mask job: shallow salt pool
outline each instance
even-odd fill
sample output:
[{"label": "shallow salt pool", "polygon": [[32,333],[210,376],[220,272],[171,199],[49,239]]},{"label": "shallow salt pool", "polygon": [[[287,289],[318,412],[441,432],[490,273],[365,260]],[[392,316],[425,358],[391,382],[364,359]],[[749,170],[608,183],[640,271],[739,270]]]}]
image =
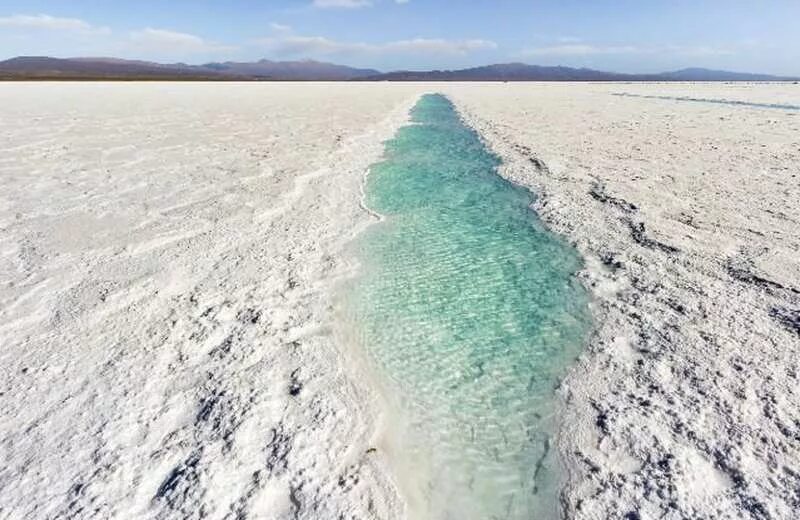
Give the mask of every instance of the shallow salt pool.
[{"label": "shallow salt pool", "polygon": [[501,161],[487,150],[475,132],[463,124],[450,101],[440,95],[426,95],[412,111],[413,124],[403,128],[386,145],[385,159],[371,169],[365,185],[365,204],[385,219],[367,230],[354,245],[362,271],[344,292],[348,316],[359,344],[366,350],[395,405],[393,425],[396,448],[391,458],[414,514],[422,518],[495,519],[555,518],[559,474],[552,453],[554,387],[565,369],[578,353],[588,328],[587,296],[573,275],[581,266],[577,253],[543,227],[530,207],[532,193],[503,180],[496,172]]}]

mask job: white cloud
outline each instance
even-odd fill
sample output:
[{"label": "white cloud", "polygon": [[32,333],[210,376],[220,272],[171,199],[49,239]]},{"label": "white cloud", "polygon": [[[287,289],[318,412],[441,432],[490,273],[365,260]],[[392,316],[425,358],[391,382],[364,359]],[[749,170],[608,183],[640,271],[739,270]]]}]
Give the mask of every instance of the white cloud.
[{"label": "white cloud", "polygon": [[408,52],[427,52],[443,54],[465,54],[472,51],[495,49],[498,47],[496,43],[492,41],[480,39],[460,40],[430,39],[420,38],[390,42],[378,47],[382,50]]},{"label": "white cloud", "polygon": [[235,47],[227,46],[208,41],[196,35],[162,29],[147,28],[130,33],[130,41],[137,47],[148,52],[161,52],[173,54],[216,53],[234,51]]},{"label": "white cloud", "polygon": [[672,54],[686,56],[705,56],[734,54],[730,49],[721,48],[710,46],[685,46],[673,45],[646,47],[632,45],[610,46],[604,46],[576,43],[531,48],[521,51],[521,56],[533,57],[538,56],[576,56],[609,55],[652,54]]},{"label": "white cloud", "polygon": [[[324,9],[355,9],[374,6],[374,0],[313,0],[311,4],[312,7]],[[404,4],[408,4],[411,0],[394,0],[394,3],[403,5]]]},{"label": "white cloud", "polygon": [[321,36],[305,36],[277,31],[274,36],[256,41],[274,54],[284,56],[322,55],[385,54],[417,54],[464,55],[470,52],[497,48],[497,44],[491,41],[482,39],[456,40],[421,38],[399,40],[376,44],[341,41]]},{"label": "white cloud", "polygon": [[271,22],[270,27],[273,31],[280,32],[290,32],[292,31],[292,27],[290,26],[278,23],[272,23]]},{"label": "white cloud", "polygon": [[655,52],[672,53],[677,55],[693,57],[718,56],[732,55],[736,54],[733,49],[726,47],[704,46],[689,46],[669,45],[654,51]]},{"label": "white cloud", "polygon": [[[311,4],[312,7],[322,9],[356,9],[373,6],[376,0],[313,0]],[[411,0],[394,0],[394,3],[401,5],[408,4]]]},{"label": "white cloud", "polygon": [[522,52],[523,55],[530,56],[579,56],[603,54],[632,54],[642,52],[640,48],[633,46],[597,46],[585,44],[568,44],[534,48],[528,49]]},{"label": "white cloud", "polygon": [[83,20],[75,18],[70,18],[56,17],[44,14],[32,15],[23,15],[22,14],[4,17],[0,17],[0,27],[9,27],[23,29],[31,29],[53,31],[61,31],[83,33],[96,33],[107,34],[111,32],[107,27],[96,27]]},{"label": "white cloud", "polygon": [[366,44],[342,42],[319,36],[308,36],[288,35],[262,39],[257,42],[264,46],[269,50],[279,55],[300,55],[304,54],[323,55],[347,53],[368,52],[371,48]]},{"label": "white cloud", "polygon": [[372,6],[372,0],[313,0],[312,5],[317,8],[327,9],[334,8],[354,9]]}]

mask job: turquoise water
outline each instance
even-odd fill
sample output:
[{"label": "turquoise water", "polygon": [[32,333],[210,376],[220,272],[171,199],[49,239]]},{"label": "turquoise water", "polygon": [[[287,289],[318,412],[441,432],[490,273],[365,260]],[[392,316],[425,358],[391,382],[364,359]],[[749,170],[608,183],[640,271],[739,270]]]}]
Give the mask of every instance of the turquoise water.
[{"label": "turquoise water", "polygon": [[366,205],[386,218],[361,235],[355,246],[362,273],[347,291],[347,304],[358,339],[388,383],[387,390],[398,408],[394,428],[397,446],[392,457],[416,517],[436,519],[555,518],[558,474],[550,451],[554,390],[557,380],[577,354],[588,327],[587,298],[573,275],[582,266],[575,252],[546,230],[530,208],[532,193],[500,178],[496,171],[501,161],[484,147],[477,134],[462,123],[451,103],[441,95],[425,95],[411,112],[414,124],[403,128],[386,145],[385,161],[373,166],[364,187]]}]

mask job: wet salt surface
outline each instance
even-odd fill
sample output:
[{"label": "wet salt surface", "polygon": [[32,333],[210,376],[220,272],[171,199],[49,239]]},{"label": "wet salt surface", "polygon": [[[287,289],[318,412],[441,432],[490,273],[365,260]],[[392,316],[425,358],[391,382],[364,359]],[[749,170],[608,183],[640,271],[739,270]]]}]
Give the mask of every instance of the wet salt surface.
[{"label": "wet salt surface", "polygon": [[582,266],[576,253],[544,228],[530,207],[533,195],[496,175],[499,159],[487,150],[475,132],[463,124],[448,99],[439,95],[424,96],[412,113],[414,125],[403,128],[387,144],[386,159],[372,168],[365,189],[366,205],[386,218],[368,230],[355,245],[363,273],[346,292],[353,327],[360,342],[390,383],[388,387],[398,405],[396,468],[409,496],[410,507],[426,518],[555,518],[559,473],[550,451],[555,387],[566,366],[577,355],[589,325],[586,296],[573,275]]},{"label": "wet salt surface", "polygon": [[785,110],[800,111],[800,105],[785,104],[775,103],[777,104],[749,102],[744,101],[720,99],[702,98],[698,98],[687,96],[672,96],[650,95],[644,95],[625,93],[612,93],[612,95],[620,97],[632,97],[649,99],[653,99],[707,103],[737,106]]}]

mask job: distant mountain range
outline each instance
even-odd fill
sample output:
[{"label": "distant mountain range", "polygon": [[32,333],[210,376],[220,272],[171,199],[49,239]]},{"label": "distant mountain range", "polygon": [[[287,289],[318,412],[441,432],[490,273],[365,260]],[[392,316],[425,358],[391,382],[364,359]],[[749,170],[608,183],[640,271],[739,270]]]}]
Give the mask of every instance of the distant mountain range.
[{"label": "distant mountain range", "polygon": [[689,68],[676,71],[653,74],[628,74],[609,72],[583,68],[574,68],[559,66],[539,66],[520,63],[490,65],[466,69],[446,71],[400,71],[364,77],[358,79],[378,81],[384,80],[389,81],[791,81],[797,78],[780,77],[768,75],[722,71],[697,68]]},{"label": "distant mountain range", "polygon": [[379,70],[361,69],[309,60],[277,62],[273,61],[208,63],[203,65],[171,64],[109,58],[71,58],[65,59],[45,57],[19,57],[0,62],[0,80],[38,79],[69,80],[101,80],[108,79],[131,80],[184,80],[249,81],[262,80],[285,81],[341,81],[379,75]]},{"label": "distant mountain range", "polygon": [[46,79],[51,80],[165,80],[230,81],[489,81],[797,81],[797,78],[693,68],[655,74],[626,74],[578,68],[529,65],[522,63],[497,64],[457,70],[403,71],[384,73],[376,70],[356,68],[311,60],[297,61],[272,61],[207,63],[202,65],[170,64],[111,58],[82,58],[18,57],[0,62],[0,80]]},{"label": "distant mountain range", "polygon": [[271,78],[279,80],[348,80],[378,75],[381,74],[378,70],[353,68],[346,66],[309,60],[301,61],[288,61],[278,62],[267,60],[261,60],[256,62],[236,62],[210,63],[199,67],[204,70],[212,70],[223,74],[263,78]]}]

